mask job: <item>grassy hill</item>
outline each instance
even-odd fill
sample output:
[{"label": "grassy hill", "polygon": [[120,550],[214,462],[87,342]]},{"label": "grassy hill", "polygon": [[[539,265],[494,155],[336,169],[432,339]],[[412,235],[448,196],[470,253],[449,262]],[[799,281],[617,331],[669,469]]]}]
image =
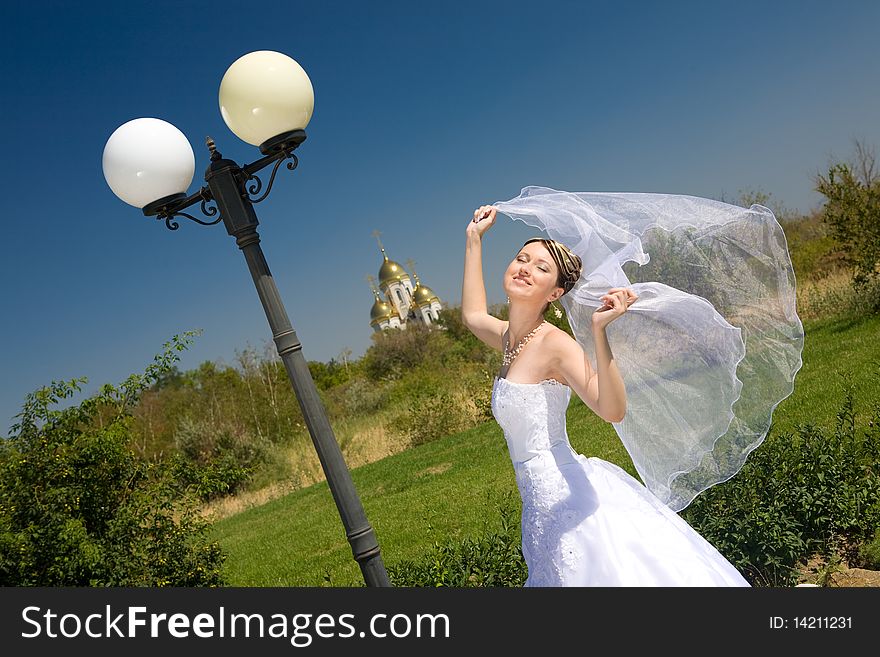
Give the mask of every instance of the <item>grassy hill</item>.
[{"label": "grassy hill", "polygon": [[[436,540],[476,535],[496,521],[499,505],[506,496],[512,496],[518,508],[519,498],[503,435],[497,423],[488,422],[474,428],[352,470],[353,478],[369,519],[377,533],[385,564],[422,557]],[[361,574],[352,557],[338,514],[326,483],[319,483],[214,523],[212,533],[229,555],[225,571],[230,583],[236,586],[349,586],[362,584]],[[804,366],[797,375],[794,392],[777,407],[768,440],[774,440],[800,422],[831,427],[842,399],[844,378],[850,377],[858,392],[856,403],[857,422],[867,414],[869,403],[880,398],[877,371],[880,361],[880,317],[805,320]],[[631,461],[611,426],[598,419],[574,394],[566,417],[572,445],[578,452],[617,463],[635,476]]]}]

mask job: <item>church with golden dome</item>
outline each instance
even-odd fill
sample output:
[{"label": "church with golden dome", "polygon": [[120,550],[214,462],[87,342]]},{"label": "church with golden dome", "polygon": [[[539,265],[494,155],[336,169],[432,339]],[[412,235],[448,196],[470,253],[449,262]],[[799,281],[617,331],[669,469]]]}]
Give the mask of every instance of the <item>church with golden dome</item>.
[{"label": "church with golden dome", "polygon": [[375,333],[391,328],[404,329],[409,321],[425,324],[434,324],[439,318],[439,313],[442,308],[441,300],[430,288],[422,283],[415,272],[413,260],[407,261],[413,274],[412,279],[398,262],[389,259],[379,238],[379,231],[373,231],[382,254],[383,260],[378,273],[378,286],[373,275],[367,276],[374,296],[374,301],[370,315],[370,323]]}]

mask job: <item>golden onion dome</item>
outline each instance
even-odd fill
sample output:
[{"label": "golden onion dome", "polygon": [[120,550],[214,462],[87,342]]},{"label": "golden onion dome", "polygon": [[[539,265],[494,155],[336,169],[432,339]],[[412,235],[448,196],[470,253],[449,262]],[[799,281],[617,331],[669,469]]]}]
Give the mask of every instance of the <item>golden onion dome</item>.
[{"label": "golden onion dome", "polygon": [[385,301],[381,300],[376,295],[371,311],[371,323],[375,321],[385,319],[391,317],[394,313],[393,307]]},{"label": "golden onion dome", "polygon": [[387,255],[384,255],[384,250],[383,248],[384,261],[380,268],[378,277],[380,284],[385,284],[394,281],[398,281],[408,276],[400,264],[392,260],[388,259]]},{"label": "golden onion dome", "polygon": [[428,305],[435,300],[439,302],[439,299],[435,293],[428,287],[420,283],[419,283],[415,289],[413,295],[414,304],[420,307],[424,305]]}]

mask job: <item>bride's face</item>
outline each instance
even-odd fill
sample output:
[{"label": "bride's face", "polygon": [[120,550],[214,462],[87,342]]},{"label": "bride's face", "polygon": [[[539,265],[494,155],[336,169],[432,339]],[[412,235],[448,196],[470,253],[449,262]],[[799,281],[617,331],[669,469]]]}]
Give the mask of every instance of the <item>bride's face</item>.
[{"label": "bride's face", "polygon": [[504,278],[504,289],[511,301],[517,300],[530,302],[540,306],[563,291],[557,284],[558,276],[558,269],[549,252],[540,242],[532,242],[525,245],[514,258],[506,270]]}]

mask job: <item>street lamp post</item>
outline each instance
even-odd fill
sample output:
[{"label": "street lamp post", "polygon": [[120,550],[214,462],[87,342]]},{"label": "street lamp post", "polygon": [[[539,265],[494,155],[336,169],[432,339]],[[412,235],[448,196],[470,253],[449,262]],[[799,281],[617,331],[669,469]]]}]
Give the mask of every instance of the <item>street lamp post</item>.
[{"label": "street lamp post", "polygon": [[[260,50],[241,57],[225,73],[220,90],[220,111],[229,128],[246,142],[259,146],[263,157],[244,166],[223,157],[209,137],[210,164],[204,176],[207,185],[192,195],[185,194],[194,174],[194,156],[186,138],[174,126],[158,119],[134,119],[116,130],[106,144],[103,159],[105,177],[112,190],[125,202],[141,208],[145,215],[163,219],[170,230],[180,227],[174,217],[184,217],[206,226],[222,222],[243,253],[270,326],[276,348],[288,374],[345,529],[354,556],[368,586],[391,586],[373,529],[367,519],[302,352],[302,346],[293,329],[260,246],[254,204],[264,200],[270,192],[280,165],[287,159],[287,169],[294,170],[298,161],[293,152],[306,138],[305,127],[311,117],[314,101],[311,84],[301,66],[284,54]],[[257,172],[274,163],[265,192]],[[198,203],[206,221],[182,211]]]}]

